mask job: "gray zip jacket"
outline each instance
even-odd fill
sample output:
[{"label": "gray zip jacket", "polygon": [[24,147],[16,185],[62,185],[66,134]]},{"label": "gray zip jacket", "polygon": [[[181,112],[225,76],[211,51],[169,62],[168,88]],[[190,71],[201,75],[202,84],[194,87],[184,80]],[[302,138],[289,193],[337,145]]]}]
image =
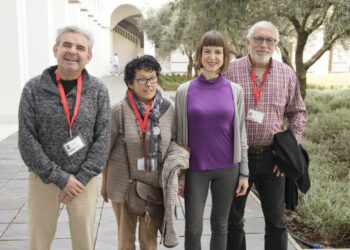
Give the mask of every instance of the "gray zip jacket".
[{"label": "gray zip jacket", "polygon": [[[235,107],[233,128],[234,134],[234,139],[233,143],[234,147],[234,158],[235,162],[240,163],[240,176],[249,176],[248,161],[248,157],[247,152],[248,148],[246,134],[245,117],[244,100],[244,96],[243,89],[237,84],[230,82],[232,90],[234,103]],[[176,140],[178,144],[183,146],[188,147],[188,128],[187,105],[187,98],[188,90],[190,85],[190,81],[189,81],[181,85],[180,85],[176,93],[175,110],[175,115],[177,132],[177,136]]]},{"label": "gray zip jacket", "polygon": [[[69,175],[74,175],[84,186],[88,183],[92,177],[98,175],[101,171],[107,158],[109,149],[110,139],[111,114],[109,97],[107,89],[99,79],[88,74],[86,70],[83,71],[83,82],[81,98],[78,114],[72,126],[72,133],[73,137],[77,135],[81,136],[86,146],[76,153],[69,157],[65,152],[62,145],[70,140],[69,128],[63,109],[59,92],[49,73],[49,69],[46,69],[42,74],[28,81],[24,87],[21,98],[19,110],[19,134],[18,143],[20,152],[23,159],[28,168],[41,178],[44,183],[53,183],[63,190],[69,178]],[[76,97],[76,88],[70,91],[66,96],[70,112],[72,118]]]}]

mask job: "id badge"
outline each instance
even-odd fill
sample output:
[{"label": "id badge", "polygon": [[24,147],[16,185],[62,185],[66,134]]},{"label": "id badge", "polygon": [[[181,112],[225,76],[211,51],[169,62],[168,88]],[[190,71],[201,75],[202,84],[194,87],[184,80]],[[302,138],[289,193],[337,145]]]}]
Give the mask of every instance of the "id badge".
[{"label": "id badge", "polygon": [[247,120],[249,120],[257,123],[262,124],[264,117],[265,114],[259,111],[253,110],[254,109],[249,109],[248,113],[247,114]]},{"label": "id badge", "polygon": [[63,147],[65,151],[68,156],[71,156],[80,150],[85,147],[85,144],[80,135],[78,135],[74,137],[66,143],[63,144]]},{"label": "id badge", "polygon": [[144,171],[145,171],[145,159],[143,156],[142,158],[138,158],[137,161],[137,170]]}]

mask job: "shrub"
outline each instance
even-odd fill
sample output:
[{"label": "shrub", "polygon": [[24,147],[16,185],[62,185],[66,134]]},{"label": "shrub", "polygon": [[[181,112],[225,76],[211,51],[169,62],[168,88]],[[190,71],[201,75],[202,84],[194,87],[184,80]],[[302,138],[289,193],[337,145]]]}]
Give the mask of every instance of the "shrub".
[{"label": "shrub", "polygon": [[324,140],[335,140],[344,129],[350,131],[350,122],[349,109],[342,108],[331,111],[324,110],[324,112],[319,112],[313,116],[311,112],[309,115],[309,120],[307,126],[305,130],[305,137],[309,138],[311,141],[319,143],[324,142]]},{"label": "shrub", "polygon": [[342,91],[339,91],[329,103],[330,109],[333,110],[342,108],[349,109],[350,109],[350,102],[349,98],[350,94],[350,90],[346,90]]},{"label": "shrub", "polygon": [[187,81],[187,79],[185,75],[177,74],[165,74],[160,76],[160,85],[164,90],[175,91],[181,83],[183,83]]},{"label": "shrub", "polygon": [[327,90],[323,91],[315,90],[309,90],[305,100],[309,115],[308,123],[305,129],[303,145],[308,150],[310,157],[310,164],[309,169],[311,181],[311,187],[309,191],[306,195],[301,195],[299,205],[296,212],[290,216],[299,223],[306,225],[321,236],[324,242],[330,242],[331,245],[337,247],[350,247],[350,203],[349,178],[340,178],[338,175],[343,172],[348,173],[350,158],[350,90],[336,91]]},{"label": "shrub", "polygon": [[[312,187],[307,195],[302,195],[300,201],[301,203],[298,208],[296,213],[292,215],[299,223],[306,224],[307,226],[312,228],[321,235],[323,242],[329,242],[336,247],[346,247],[346,242],[350,243],[350,210],[349,203],[350,197],[348,189],[348,186],[343,183],[330,180],[320,180],[316,178],[312,178]],[[315,171],[318,167],[311,166]],[[322,166],[326,168],[330,166]],[[313,172],[311,171],[311,176]]]}]

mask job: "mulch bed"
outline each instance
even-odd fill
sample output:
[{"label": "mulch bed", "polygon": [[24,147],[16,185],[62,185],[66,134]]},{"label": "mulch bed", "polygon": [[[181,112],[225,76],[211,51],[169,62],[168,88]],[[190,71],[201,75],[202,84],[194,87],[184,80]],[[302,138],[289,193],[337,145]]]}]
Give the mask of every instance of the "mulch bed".
[{"label": "mulch bed", "polygon": [[312,248],[311,246],[300,241],[300,239],[311,244],[314,243],[319,243],[323,245],[324,247],[328,247],[330,243],[326,240],[320,240],[321,238],[320,234],[309,228],[305,225],[295,222],[294,220],[287,216],[287,225],[289,232],[292,236],[297,236],[293,238],[298,242],[298,243],[301,247],[306,248]]},{"label": "mulch bed", "polygon": [[322,239],[321,235],[313,229],[312,229],[306,225],[297,222],[290,217],[287,212],[287,225],[289,232],[292,236],[296,236],[295,240],[296,240],[301,247],[308,248],[313,248],[308,245],[309,244],[304,244],[298,239],[300,239],[309,243],[318,243],[322,244],[323,248],[332,248],[337,247],[342,248],[346,248],[350,246],[350,239],[345,240],[339,244],[333,243],[326,239]]}]

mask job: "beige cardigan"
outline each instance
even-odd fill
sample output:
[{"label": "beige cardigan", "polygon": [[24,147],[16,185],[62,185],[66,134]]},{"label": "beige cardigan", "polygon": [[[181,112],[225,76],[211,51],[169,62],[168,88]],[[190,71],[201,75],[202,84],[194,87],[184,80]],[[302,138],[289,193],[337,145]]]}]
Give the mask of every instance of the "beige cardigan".
[{"label": "beige cardigan", "polygon": [[175,143],[171,141],[166,158],[164,162],[163,169],[160,180],[160,184],[163,189],[164,199],[164,214],[163,223],[161,231],[162,235],[162,243],[167,247],[172,247],[176,246],[179,242],[178,235],[176,231],[175,222],[176,218],[175,217],[176,201],[178,190],[178,175],[181,170],[186,170],[189,166],[189,151]]},{"label": "beige cardigan", "polygon": [[[125,202],[128,189],[128,182],[129,178],[125,148],[123,143],[124,137],[126,142],[130,164],[132,178],[135,179],[140,180],[155,187],[160,187],[159,182],[159,175],[155,172],[137,171],[137,159],[143,156],[140,137],[138,131],[140,129],[133,111],[125,99],[119,103],[112,107],[112,119],[111,142],[111,149],[109,157],[107,172],[107,190],[108,198],[114,202],[121,203]],[[167,111],[162,116],[159,121],[159,125],[161,132],[161,148],[163,161],[170,143],[174,136],[174,108],[172,104]],[[125,136],[123,134],[122,118],[121,111],[124,110]],[[123,110],[121,107],[123,104]]]}]

